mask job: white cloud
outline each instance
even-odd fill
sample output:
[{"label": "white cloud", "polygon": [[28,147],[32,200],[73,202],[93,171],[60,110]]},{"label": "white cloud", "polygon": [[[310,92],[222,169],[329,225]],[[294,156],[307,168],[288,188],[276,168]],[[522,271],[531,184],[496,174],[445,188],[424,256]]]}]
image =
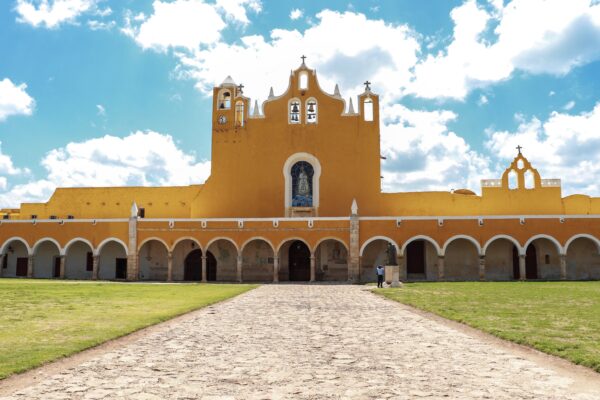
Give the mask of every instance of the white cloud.
[{"label": "white cloud", "polygon": [[116,26],[116,22],[114,21],[110,21],[106,22],[97,20],[89,20],[88,19],[87,24],[90,29],[94,31],[99,30],[109,30],[115,27]]},{"label": "white cloud", "polygon": [[480,179],[494,176],[489,167],[489,160],[475,151],[459,136],[448,129],[447,124],[457,118],[456,114],[448,110],[431,111],[412,110],[397,104],[382,110],[382,119],[384,123],[381,133],[381,141],[382,153],[388,158],[382,164],[382,184],[384,191],[445,190],[464,188],[479,191]]},{"label": "white cloud", "polygon": [[600,194],[600,163],[596,162],[600,157],[600,106],[599,102],[593,110],[576,115],[554,112],[550,116],[547,121],[543,122],[534,117],[527,121],[523,120],[515,132],[501,131],[491,133],[485,146],[502,160],[513,160],[516,145],[524,146],[523,152],[542,175],[542,178],[563,178],[563,194],[581,193],[596,196]]},{"label": "white cloud", "polygon": [[[408,91],[420,97],[429,98],[447,97],[462,100],[472,89],[508,79],[516,69],[534,73],[566,74],[573,68],[600,58],[600,48],[597,44],[600,40],[600,5],[591,4],[589,0],[514,0],[504,6],[498,1],[493,12],[488,12],[474,0],[468,0],[451,11],[451,15],[454,25],[453,40],[444,51],[434,55],[430,54],[415,67],[415,78]],[[493,32],[496,38],[493,44],[486,38],[491,36],[490,27],[497,24]]]},{"label": "white cloud", "polygon": [[303,11],[300,9],[296,9],[298,8],[294,9],[290,12],[290,16],[289,16],[291,20],[296,20],[300,19],[303,15]]},{"label": "white cloud", "polygon": [[97,6],[97,0],[18,0],[15,9],[18,14],[17,21],[29,24],[35,27],[44,26],[47,28],[54,28],[58,27],[63,23],[73,23],[81,15],[89,11],[95,11]]},{"label": "white cloud", "polygon": [[489,100],[488,97],[482,94],[479,99],[477,103],[480,106],[484,106],[482,105],[488,104]]},{"label": "white cloud", "polygon": [[262,4],[260,0],[216,0],[216,5],[219,10],[225,14],[227,18],[247,25],[250,22],[247,15],[247,11],[250,10],[256,13],[260,13],[262,10]]},{"label": "white cloud", "polygon": [[106,116],[106,110],[104,106],[100,104],[98,104],[97,106],[96,104],[97,111],[97,115],[102,116]]},{"label": "white cloud", "polygon": [[10,79],[6,78],[0,81],[0,122],[13,115],[32,115],[35,105],[35,101],[26,91],[27,85],[23,83],[19,85],[15,85]]},{"label": "white cloud", "polygon": [[[16,206],[23,201],[47,201],[55,187],[114,186],[129,186],[133,185],[152,186],[185,185],[203,183],[210,173],[210,161],[197,161],[195,155],[186,153],[179,148],[170,135],[150,131],[144,132],[138,131],[122,138],[108,135],[80,142],[72,142],[61,148],[50,150],[40,163],[47,170],[47,178],[31,181],[24,184],[16,185],[7,192],[0,194],[0,206]],[[6,161],[0,155],[0,174]]]},{"label": "white cloud", "polygon": [[574,103],[576,102],[572,100],[563,106],[563,110],[569,111],[569,110],[573,109],[576,103]]}]

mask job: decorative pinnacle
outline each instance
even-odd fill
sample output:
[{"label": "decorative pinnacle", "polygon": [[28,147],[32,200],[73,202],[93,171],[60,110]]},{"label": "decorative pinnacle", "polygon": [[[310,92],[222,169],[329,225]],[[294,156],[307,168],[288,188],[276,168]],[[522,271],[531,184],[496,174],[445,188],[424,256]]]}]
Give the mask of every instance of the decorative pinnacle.
[{"label": "decorative pinnacle", "polygon": [[132,204],[130,217],[137,217],[138,215],[138,208],[136,203],[135,200]]},{"label": "decorative pinnacle", "polygon": [[335,86],[334,92],[334,96],[339,97],[341,97],[339,87],[337,83]]},{"label": "decorative pinnacle", "polygon": [[274,94],[273,87],[271,87],[270,90],[269,94],[268,99],[271,99],[275,97]]},{"label": "decorative pinnacle", "polygon": [[521,150],[523,147],[519,145],[515,148],[518,150],[518,155],[519,155],[523,154],[521,152]]},{"label": "decorative pinnacle", "polygon": [[258,116],[260,115],[259,110],[258,102],[256,99],[255,102],[253,116]]},{"label": "decorative pinnacle", "polygon": [[350,97],[349,103],[348,114],[355,114],[355,110],[354,109],[352,97]]},{"label": "decorative pinnacle", "polygon": [[351,207],[351,211],[352,215],[357,215],[358,213],[358,208],[357,204],[356,199],[353,199],[353,201]]}]

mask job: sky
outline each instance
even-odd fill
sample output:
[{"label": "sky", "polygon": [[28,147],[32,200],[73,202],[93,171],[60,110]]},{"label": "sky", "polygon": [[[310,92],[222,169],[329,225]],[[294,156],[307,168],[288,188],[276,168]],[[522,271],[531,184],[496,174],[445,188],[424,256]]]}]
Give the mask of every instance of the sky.
[{"label": "sky", "polygon": [[382,170],[382,188],[385,192],[466,189],[480,193],[480,179],[498,178],[516,155],[517,144],[543,178],[561,178],[564,196],[580,193],[600,197],[600,33],[600,0],[365,0],[359,1],[207,0],[7,0],[0,2],[0,207],[18,207],[21,202],[46,202],[56,187],[145,185],[150,186],[201,184],[210,175],[211,90],[228,76],[245,85],[244,94],[262,104],[272,86],[277,96],[286,90],[290,71],[300,65],[304,53],[308,67],[316,69],[321,88],[331,93],[337,83],[344,99],[356,98],[368,79],[374,92],[380,95]]}]

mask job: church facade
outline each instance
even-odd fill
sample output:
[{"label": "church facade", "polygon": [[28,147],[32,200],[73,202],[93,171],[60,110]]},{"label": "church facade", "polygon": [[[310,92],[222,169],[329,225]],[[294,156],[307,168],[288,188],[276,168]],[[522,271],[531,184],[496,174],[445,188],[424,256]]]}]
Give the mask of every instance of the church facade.
[{"label": "church facade", "polygon": [[482,180],[481,197],[470,191],[381,193],[379,99],[367,84],[355,107],[345,102],[336,88],[332,95],[320,89],[315,71],[303,64],[290,75],[288,90],[278,97],[271,92],[259,111],[258,103],[250,114],[250,100],[229,76],[213,93],[211,175],[204,184],[170,187],[58,188],[47,203],[24,203],[17,209],[0,209],[0,274],[4,277],[172,281],[324,281],[365,282],[375,280],[374,267],[379,264],[398,265],[401,280],[431,280],[600,279],[600,199],[582,195],[562,196],[560,179],[544,179],[519,150],[500,179]]}]

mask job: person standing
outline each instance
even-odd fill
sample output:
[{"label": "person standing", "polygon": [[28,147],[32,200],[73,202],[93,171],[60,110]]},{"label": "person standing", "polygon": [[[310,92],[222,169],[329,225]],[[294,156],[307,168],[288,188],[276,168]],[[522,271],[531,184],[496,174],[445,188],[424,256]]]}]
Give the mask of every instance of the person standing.
[{"label": "person standing", "polygon": [[382,265],[378,265],[376,269],[377,277],[377,287],[379,288],[383,288],[384,274],[384,268]]}]

